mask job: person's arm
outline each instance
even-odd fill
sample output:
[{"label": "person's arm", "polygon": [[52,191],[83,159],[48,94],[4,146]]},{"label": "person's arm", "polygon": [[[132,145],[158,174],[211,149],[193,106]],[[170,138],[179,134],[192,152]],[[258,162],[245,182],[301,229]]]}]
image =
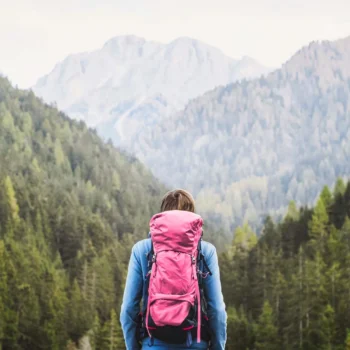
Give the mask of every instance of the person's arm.
[{"label": "person's arm", "polygon": [[142,298],[143,279],[142,272],[141,263],[135,253],[135,245],[132,250],[130,258],[126,283],[124,291],[123,302],[121,307],[120,320],[123,332],[127,350],[140,350],[140,345],[136,338],[137,318],[140,311],[140,302]]},{"label": "person's arm", "polygon": [[204,279],[204,291],[208,306],[207,310],[211,332],[211,339],[210,350],[224,350],[227,336],[227,316],[221,287],[220,274],[216,250],[214,247],[205,258],[208,266],[212,273],[213,274]]}]

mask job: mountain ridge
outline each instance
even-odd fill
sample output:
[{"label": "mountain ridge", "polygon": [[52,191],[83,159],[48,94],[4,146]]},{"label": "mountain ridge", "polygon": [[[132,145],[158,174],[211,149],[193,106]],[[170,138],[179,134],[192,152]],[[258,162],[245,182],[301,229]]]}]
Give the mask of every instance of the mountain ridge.
[{"label": "mountain ridge", "polygon": [[184,186],[194,192],[199,202],[199,207],[216,217],[224,216],[227,230],[232,230],[232,222],[244,220],[258,222],[267,211],[280,215],[285,211],[288,201],[295,198],[299,204],[312,204],[324,183],[331,185],[335,177],[347,175],[350,171],[350,124],[347,120],[350,113],[350,37],[339,41],[313,43],[301,49],[279,69],[261,78],[232,83],[212,90],[190,101],[182,111],[161,120],[158,126],[143,129],[140,139],[132,147],[133,152],[152,169],[153,173],[162,180],[175,186]]},{"label": "mountain ridge", "polygon": [[[246,77],[250,78],[269,71],[252,59],[235,60],[227,56],[219,49],[192,38],[182,37],[175,39],[168,44],[164,44],[146,40],[136,36],[121,36],[112,38],[105,43],[100,49],[89,52],[71,55],[61,62],[47,75],[39,79],[33,90],[47,102],[56,101],[58,106],[73,118],[85,120],[89,126],[102,130],[111,128],[116,130],[114,137],[112,132],[110,133],[115,144],[127,148],[132,141],[121,143],[118,122],[127,111],[127,103],[135,104],[143,98],[148,103],[139,105],[132,115],[126,115],[135,130],[131,132],[133,139],[144,126],[144,119],[149,120],[151,124],[157,123],[163,117],[181,109],[191,99],[216,86],[224,85],[228,82]],[[159,104],[156,98],[162,94],[163,103]],[[111,120],[115,120],[114,125],[110,125]],[[147,114],[151,107],[151,113]]]}]

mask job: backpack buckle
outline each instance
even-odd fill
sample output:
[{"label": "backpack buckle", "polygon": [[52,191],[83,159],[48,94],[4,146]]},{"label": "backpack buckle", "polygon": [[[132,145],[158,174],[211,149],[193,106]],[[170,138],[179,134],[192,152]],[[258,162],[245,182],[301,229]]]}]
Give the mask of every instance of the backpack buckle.
[{"label": "backpack buckle", "polygon": [[191,258],[192,260],[192,264],[195,264],[196,262],[195,258],[192,254]]},{"label": "backpack buckle", "polygon": [[153,264],[156,260],[156,255],[155,253],[152,257],[152,262]]}]

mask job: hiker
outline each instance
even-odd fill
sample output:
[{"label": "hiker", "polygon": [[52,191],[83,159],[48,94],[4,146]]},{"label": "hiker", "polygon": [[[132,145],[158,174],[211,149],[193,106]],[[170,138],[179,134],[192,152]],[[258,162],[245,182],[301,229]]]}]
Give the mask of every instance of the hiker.
[{"label": "hiker", "polygon": [[[153,216],[150,222],[150,229],[149,238],[136,243],[132,249],[120,317],[127,350],[148,349],[160,350],[179,349],[201,349],[224,350],[226,339],[226,325],[227,317],[221,287],[217,254],[215,247],[211,244],[202,240],[202,218],[195,213],[195,204],[192,195],[184,190],[175,190],[167,193],[164,197],[161,204],[161,212]],[[142,310],[139,309],[142,299]]]}]

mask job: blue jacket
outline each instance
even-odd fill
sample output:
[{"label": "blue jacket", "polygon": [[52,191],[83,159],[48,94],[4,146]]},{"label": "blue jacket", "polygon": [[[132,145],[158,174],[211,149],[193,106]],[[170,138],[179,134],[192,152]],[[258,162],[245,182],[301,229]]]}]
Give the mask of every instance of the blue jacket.
[{"label": "blue jacket", "polygon": [[[140,311],[140,303],[142,298],[144,281],[147,273],[147,254],[151,249],[151,239],[145,239],[135,244],[132,251],[129,263],[128,273],[126,283],[120,317],[121,324],[126,344],[127,350],[138,350],[140,347],[136,339],[137,316]],[[211,329],[212,335],[210,346],[210,350],[224,350],[226,341],[227,317],[221,287],[220,277],[217,254],[214,246],[208,242],[202,241],[202,251],[212,275],[203,280],[204,293],[208,303],[208,309],[209,325]],[[149,338],[145,338],[142,345],[142,349],[164,350],[175,349],[189,349],[182,345],[173,345],[154,339],[154,344],[152,347],[148,345]],[[203,341],[200,343],[193,343],[190,349],[207,349],[209,345]]]}]

